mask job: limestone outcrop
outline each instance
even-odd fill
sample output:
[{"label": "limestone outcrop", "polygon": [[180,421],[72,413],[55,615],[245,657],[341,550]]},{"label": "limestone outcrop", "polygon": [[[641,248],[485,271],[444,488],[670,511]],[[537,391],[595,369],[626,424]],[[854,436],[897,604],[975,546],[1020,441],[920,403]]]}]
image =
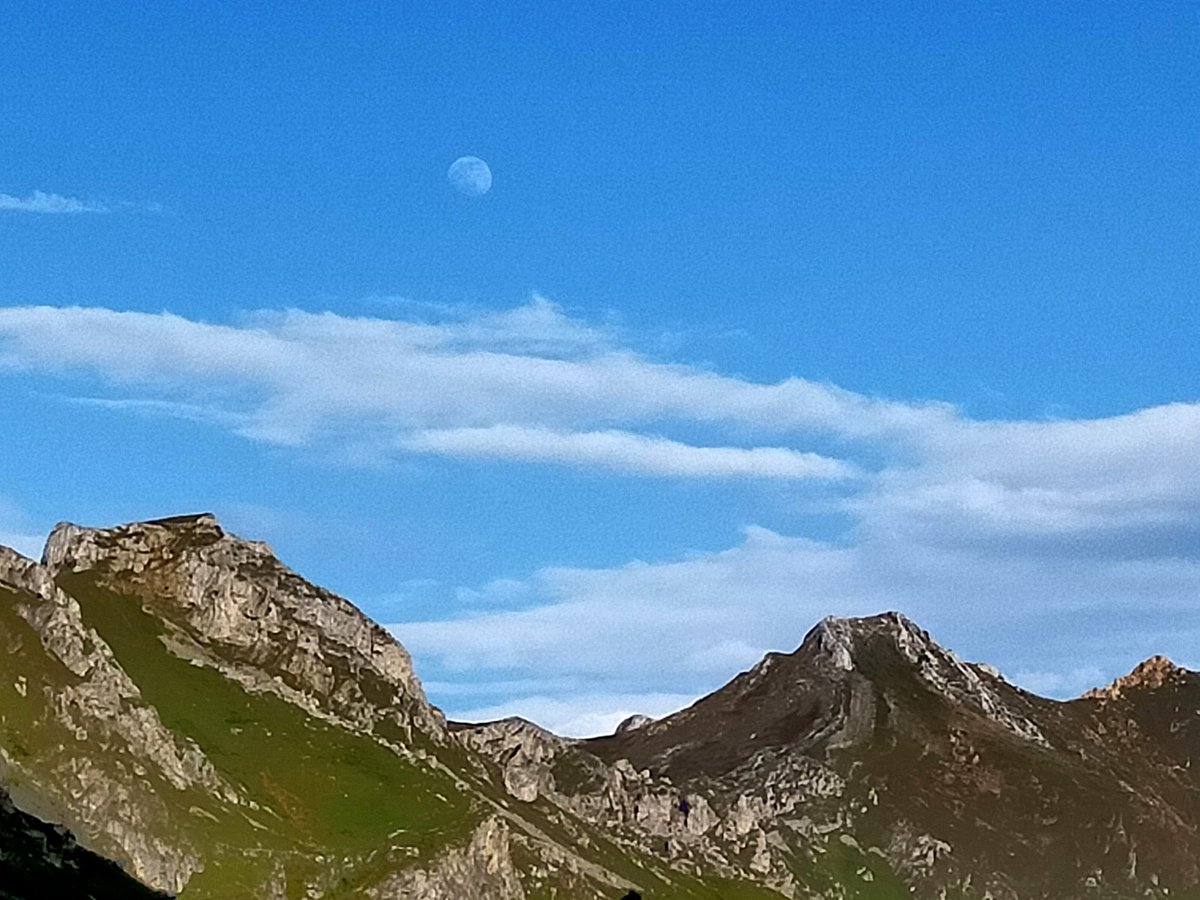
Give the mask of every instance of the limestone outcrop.
[{"label": "limestone outcrop", "polygon": [[416,867],[400,872],[365,890],[363,896],[380,900],[509,900],[526,900],[526,895],[510,852],[510,829],[504,818],[494,815],[479,825],[465,847],[448,849],[430,868]]},{"label": "limestone outcrop", "polygon": [[209,651],[226,674],[258,690],[271,690],[314,711],[332,715],[352,728],[372,731],[387,723],[410,735],[413,728],[440,741],[445,737],[445,720],[429,705],[406,650],[392,636],[345,599],[309,583],[280,562],[266,543],[243,540],[225,532],[213,516],[202,514],[126,525],[110,529],[90,529],[63,522],[49,535],[42,562],[56,577],[64,573],[83,574],[105,587],[130,593],[181,629],[190,640]]}]

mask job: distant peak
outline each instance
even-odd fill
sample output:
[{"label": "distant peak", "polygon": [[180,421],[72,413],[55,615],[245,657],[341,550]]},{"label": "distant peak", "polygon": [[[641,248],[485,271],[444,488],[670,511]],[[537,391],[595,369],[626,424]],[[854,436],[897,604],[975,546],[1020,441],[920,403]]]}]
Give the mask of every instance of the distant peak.
[{"label": "distant peak", "polygon": [[847,671],[855,669],[855,653],[863,639],[878,635],[888,636],[899,646],[906,647],[916,639],[923,643],[930,641],[928,635],[901,613],[893,610],[866,617],[845,617],[827,616],[818,623],[805,639],[804,644],[811,644],[830,657],[835,667]]},{"label": "distant peak", "polygon": [[641,729],[655,721],[652,717],[640,714],[634,714],[621,721],[616,728],[614,734],[623,734]]},{"label": "distant peak", "polygon": [[1167,656],[1155,655],[1136,665],[1129,674],[1119,677],[1106,687],[1098,688],[1087,691],[1082,696],[1089,699],[1116,699],[1131,691],[1146,689],[1157,689],[1183,675],[1188,671],[1173,663]]},{"label": "distant peak", "polygon": [[558,736],[532,721],[519,716],[511,716],[500,719],[480,722],[450,722],[448,727],[453,732],[466,735],[473,735],[476,741],[527,739],[547,741],[562,741]]}]

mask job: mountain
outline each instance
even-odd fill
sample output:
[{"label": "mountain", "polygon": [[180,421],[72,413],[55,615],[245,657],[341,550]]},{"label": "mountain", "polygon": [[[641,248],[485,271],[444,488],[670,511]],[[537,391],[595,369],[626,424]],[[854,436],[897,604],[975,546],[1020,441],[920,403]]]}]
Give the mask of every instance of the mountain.
[{"label": "mountain", "polygon": [[[964,662],[900,614],[823,621],[792,654],[773,654],[687,709],[658,721],[635,716],[609,738],[566,740],[518,718],[483,724],[450,723],[427,700],[404,648],[348,601],[309,583],[281,563],[267,545],[231,536],[208,514],[94,529],[62,523],[50,536],[40,563],[0,547],[0,786],[0,835],[27,835],[0,843],[0,898],[10,891],[13,852],[47,872],[100,871],[185,898],[413,898],[447,900],[621,897],[628,889],[666,900],[801,898],[1071,898],[1200,897],[1200,789],[1191,767],[1200,746],[1200,676],[1155,657],[1110,686],[1067,703],[1040,698],[1012,686],[989,668]],[[67,886],[53,896],[88,896]]]},{"label": "mountain", "polygon": [[[403,647],[346,600],[305,581],[281,563],[266,545],[228,535],[211,516],[200,514],[97,530],[62,524],[49,537],[41,563],[0,548],[0,779],[20,810],[71,830],[84,848],[119,862],[143,883],[184,898],[400,897],[447,898],[606,897],[643,885],[659,885],[663,896],[700,900],[721,896],[652,855],[615,847],[602,830],[540,797],[522,803],[508,794],[499,766],[468,747],[428,702]],[[771,896],[753,887],[745,898]]]},{"label": "mountain", "polygon": [[789,655],[774,654],[687,710],[640,728],[587,743],[588,750],[609,764],[622,759],[665,778],[714,807],[735,853],[753,853],[752,869],[799,878],[830,835],[875,857],[861,874],[901,880],[922,896],[987,896],[998,898],[1180,896],[1200,881],[1200,787],[1190,768],[1200,749],[1200,678],[1158,657],[1107,689],[1067,703],[1038,698],[1007,683],[992,669],[963,662],[902,616],[891,613],[864,619],[825,620]]}]

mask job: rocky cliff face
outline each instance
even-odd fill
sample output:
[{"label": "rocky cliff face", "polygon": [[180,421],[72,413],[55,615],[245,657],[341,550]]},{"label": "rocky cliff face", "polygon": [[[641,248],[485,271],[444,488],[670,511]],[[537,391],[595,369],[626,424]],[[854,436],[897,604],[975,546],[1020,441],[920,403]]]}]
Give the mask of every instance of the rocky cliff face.
[{"label": "rocky cliff face", "polygon": [[438,739],[444,736],[444,722],[427,701],[404,647],[346,600],[309,583],[278,561],[267,544],[243,540],[224,532],[213,516],[207,514],[132,524],[113,529],[86,529],[65,522],[54,529],[46,544],[42,564],[57,578],[64,573],[85,574],[100,585],[134,595],[211,655],[208,660],[225,674],[259,690],[272,690],[314,712],[325,713],[355,729],[386,731],[389,724],[410,735],[413,728]]},{"label": "rocky cliff face", "polygon": [[554,761],[571,742],[558,737],[530,722],[519,718],[512,718],[475,726],[459,726],[455,732],[464,745],[499,764],[505,789],[511,796],[525,803],[532,802],[540,796],[553,795],[556,789],[553,767]]}]

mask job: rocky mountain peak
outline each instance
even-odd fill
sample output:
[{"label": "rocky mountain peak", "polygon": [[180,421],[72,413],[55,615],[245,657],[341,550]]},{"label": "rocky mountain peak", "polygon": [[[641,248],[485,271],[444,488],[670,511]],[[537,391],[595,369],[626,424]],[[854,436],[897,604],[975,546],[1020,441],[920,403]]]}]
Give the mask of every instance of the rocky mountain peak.
[{"label": "rocky mountain peak", "polygon": [[1169,683],[1181,680],[1189,671],[1173,663],[1167,656],[1155,655],[1136,665],[1131,672],[1116,679],[1108,686],[1087,691],[1083,698],[1115,700],[1134,691],[1160,688]]},{"label": "rocky mountain peak", "polygon": [[271,690],[317,714],[328,714],[356,728],[370,730],[392,721],[405,732],[411,727],[440,739],[446,733],[442,716],[428,704],[406,649],[349,601],[308,582],[281,562],[267,543],[245,540],[225,531],[213,515],[204,513],[125,524],[110,528],[88,528],[65,522],[55,527],[46,543],[42,563],[57,578],[82,579],[104,590],[140,601],[146,610],[163,621],[177,650],[200,664],[211,666],[254,690]]},{"label": "rocky mountain peak", "polygon": [[854,618],[826,617],[810,632],[798,652],[826,662],[834,672],[858,675],[870,681],[889,682],[894,679],[897,665],[916,676],[930,690],[952,704],[968,706],[1022,737],[1040,744],[1047,744],[1045,736],[1020,708],[1015,691],[993,667],[968,663],[933,639],[930,634],[899,612],[889,611],[874,616]]},{"label": "rocky mountain peak", "polygon": [[622,734],[635,731],[653,723],[655,720],[651,717],[641,714],[633,714],[620,722],[615,729],[615,734]]},{"label": "rocky mountain peak", "polygon": [[61,522],[51,531],[43,551],[42,564],[55,571],[91,568],[102,562],[111,568],[148,565],[177,557],[189,550],[197,550],[222,543],[237,548],[241,555],[257,557],[275,557],[272,548],[264,542],[244,540],[226,532],[212,513],[198,513],[130,523],[106,529],[87,528],[68,522]]},{"label": "rocky mountain peak", "polygon": [[806,636],[801,649],[809,647],[828,658],[835,668],[849,672],[858,669],[858,658],[868,644],[883,640],[910,656],[915,651],[937,646],[928,635],[900,612],[890,611],[867,617],[825,617]]}]

